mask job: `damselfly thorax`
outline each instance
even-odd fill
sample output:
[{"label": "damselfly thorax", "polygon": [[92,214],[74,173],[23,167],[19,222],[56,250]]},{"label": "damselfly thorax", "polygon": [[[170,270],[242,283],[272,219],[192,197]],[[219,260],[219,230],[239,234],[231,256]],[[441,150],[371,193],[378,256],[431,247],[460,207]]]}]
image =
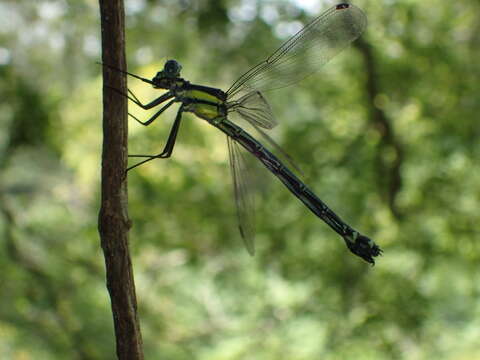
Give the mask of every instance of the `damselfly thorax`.
[{"label": "damselfly thorax", "polygon": [[226,117],[227,113],[227,107],[226,102],[227,94],[220,89],[204,86],[192,84],[188,84],[180,91],[176,91],[177,99],[184,104],[184,111],[193,113],[198,117],[211,123],[216,124]]}]

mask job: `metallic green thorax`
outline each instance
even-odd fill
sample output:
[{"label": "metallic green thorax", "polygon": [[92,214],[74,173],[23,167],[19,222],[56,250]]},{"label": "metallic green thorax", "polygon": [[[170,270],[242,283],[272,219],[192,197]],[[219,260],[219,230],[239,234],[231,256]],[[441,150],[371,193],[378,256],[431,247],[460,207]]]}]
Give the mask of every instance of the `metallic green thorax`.
[{"label": "metallic green thorax", "polygon": [[184,111],[191,112],[197,116],[211,123],[216,124],[226,117],[227,112],[226,101],[226,95],[222,90],[214,88],[186,83],[181,90],[177,90],[177,97],[184,105]]}]

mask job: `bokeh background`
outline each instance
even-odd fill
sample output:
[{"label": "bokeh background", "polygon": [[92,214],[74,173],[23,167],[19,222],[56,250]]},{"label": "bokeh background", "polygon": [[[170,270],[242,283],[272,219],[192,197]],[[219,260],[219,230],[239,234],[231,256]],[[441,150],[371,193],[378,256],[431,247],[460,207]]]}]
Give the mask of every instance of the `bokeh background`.
[{"label": "bokeh background", "polygon": [[[479,139],[480,87],[480,0],[407,0],[360,0],[353,2],[366,12],[370,23],[363,37],[312,77],[295,86],[266,94],[281,124],[272,135],[296,160],[314,191],[356,229],[372,237],[386,251],[373,268],[348,252],[340,237],[315,217],[266,170],[261,170],[257,208],[257,255],[252,258],[247,253],[238,234],[224,136],[205,122],[186,115],[172,159],[152,162],[129,173],[129,214],[133,223],[130,238],[146,359],[480,359],[479,207],[480,203]],[[115,359],[113,325],[97,228],[102,124],[101,119],[101,56],[98,2],[91,0],[3,0],[0,4],[0,351],[2,359]],[[168,58],[176,58],[183,66],[183,76],[193,82],[226,89],[238,76],[260,61],[311,18],[335,2],[317,0],[125,0],[128,70],[150,79]],[[130,153],[160,153],[175,115],[173,107],[149,128],[130,121]],[[153,99],[159,92],[129,78],[129,85],[142,100]],[[144,120],[149,114],[130,108]]]}]

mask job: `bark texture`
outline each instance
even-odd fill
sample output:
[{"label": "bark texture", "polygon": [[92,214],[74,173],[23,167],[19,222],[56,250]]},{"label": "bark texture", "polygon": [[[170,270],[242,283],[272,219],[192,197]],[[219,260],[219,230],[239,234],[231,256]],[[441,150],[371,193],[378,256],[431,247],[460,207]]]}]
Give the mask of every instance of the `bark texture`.
[{"label": "bark texture", "polygon": [[[106,283],[110,295],[116,340],[116,350],[118,359],[127,359],[132,360],[143,359],[142,341],[137,312],[137,305],[132,265],[128,245],[128,233],[130,226],[127,209],[127,185],[125,173],[127,162],[127,139],[128,135],[127,120],[127,100],[110,89],[106,85],[126,93],[126,80],[125,75],[104,66],[103,71],[104,84],[103,89],[103,133],[101,203],[99,218],[99,230],[102,248],[105,256],[106,274]],[[102,63],[121,69],[126,69],[125,52],[124,9],[122,0],[100,0],[101,27],[102,37]]]}]

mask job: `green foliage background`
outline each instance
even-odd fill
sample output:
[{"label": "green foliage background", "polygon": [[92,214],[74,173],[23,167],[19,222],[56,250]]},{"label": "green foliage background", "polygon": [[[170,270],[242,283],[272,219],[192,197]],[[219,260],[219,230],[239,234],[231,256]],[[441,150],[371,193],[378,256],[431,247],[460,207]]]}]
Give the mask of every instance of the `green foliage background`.
[{"label": "green foliage background", "polygon": [[[369,18],[369,28],[361,40],[341,54],[317,74],[294,87],[266,94],[281,124],[274,136],[304,169],[306,182],[351,225],[373,238],[386,251],[373,269],[349,253],[337,235],[308,211],[265,170],[258,182],[263,194],[257,206],[257,255],[251,258],[243,248],[236,225],[224,136],[201,120],[186,117],[172,159],[148,163],[129,175],[129,213],[134,225],[130,236],[146,359],[480,359],[479,249],[480,197],[479,145],[480,81],[480,2],[469,0],[377,1],[357,0]],[[96,224],[98,210],[101,143],[101,80],[98,5],[94,0],[4,1],[0,5],[0,246],[0,351],[3,359],[114,359],[113,327]],[[170,57],[183,63],[183,76],[193,82],[223,88],[274,50],[289,33],[333,2],[309,1],[266,0],[130,0],[126,1],[128,69],[150,79]],[[147,129],[131,121],[130,153],[160,152],[175,114],[172,108]],[[141,99],[151,99],[159,93],[131,79],[129,85]],[[137,116],[149,116],[134,109]]]}]

